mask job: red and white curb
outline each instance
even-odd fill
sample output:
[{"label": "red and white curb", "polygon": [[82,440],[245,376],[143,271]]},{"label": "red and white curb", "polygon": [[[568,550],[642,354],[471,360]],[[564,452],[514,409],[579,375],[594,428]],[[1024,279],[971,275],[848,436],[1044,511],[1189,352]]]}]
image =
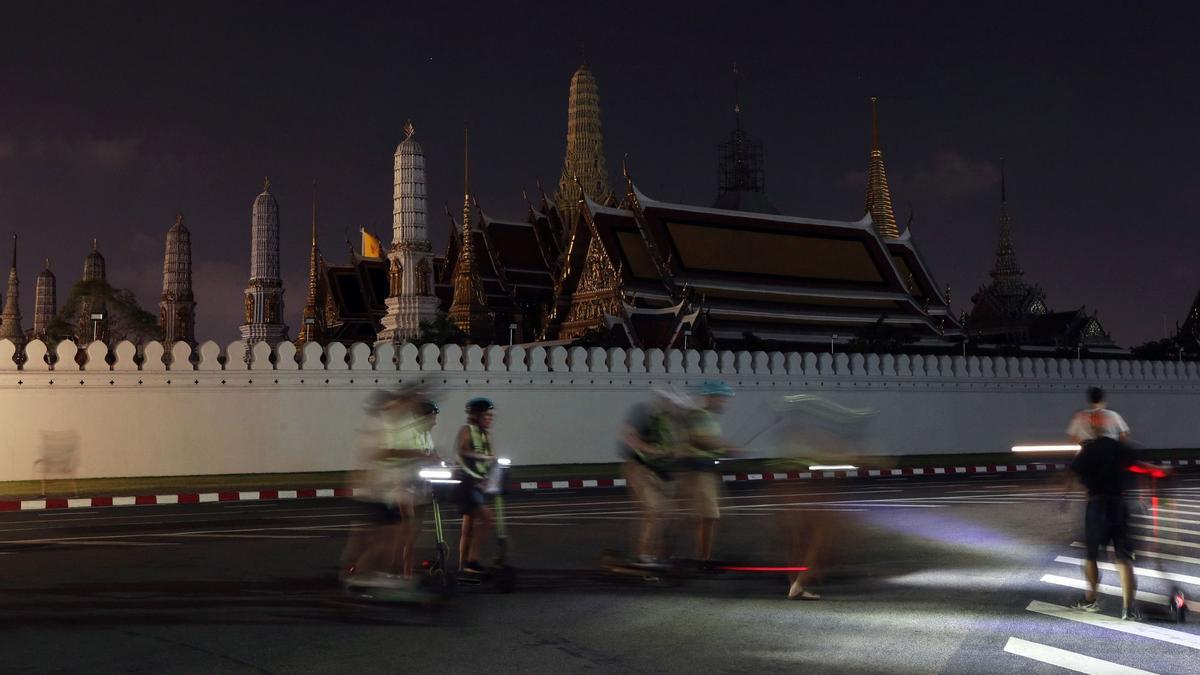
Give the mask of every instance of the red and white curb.
[{"label": "red and white curb", "polygon": [[[0,501],[0,512],[74,509],[81,508],[164,505],[328,498],[350,498],[360,492],[352,488],[308,488],[306,489],[202,492],[112,497],[104,496]],[[831,470],[725,474],[720,477],[725,482],[774,481],[919,476],[1021,473],[1066,469],[1066,463],[1031,463],[1025,464],[974,465],[951,467],[924,467],[881,469]],[[516,487],[521,491],[626,487],[626,480],[621,478],[602,478],[520,482]],[[1200,458],[1156,462],[1164,466],[1200,466]]]},{"label": "red and white curb", "polygon": [[116,497],[102,496],[71,498],[54,498],[27,500],[0,501],[0,511],[22,511],[127,506],[167,505],[227,502],[348,497],[354,496],[355,490],[348,488],[325,488],[320,489],[267,490],[249,491],[229,491],[198,493],[194,492],[170,494],[127,496]]},{"label": "red and white curb", "polygon": [[[1061,470],[1068,466],[1063,463],[1032,463],[1028,464],[997,464],[948,467],[928,467],[877,469],[831,470],[723,474],[721,477],[724,482],[773,481],[886,477],[1013,473]],[[522,491],[540,490],[623,487],[627,484],[624,478],[608,479],[582,479],[520,482],[519,487]],[[1165,460],[1157,463],[1166,466],[1200,465],[1200,460]]]}]

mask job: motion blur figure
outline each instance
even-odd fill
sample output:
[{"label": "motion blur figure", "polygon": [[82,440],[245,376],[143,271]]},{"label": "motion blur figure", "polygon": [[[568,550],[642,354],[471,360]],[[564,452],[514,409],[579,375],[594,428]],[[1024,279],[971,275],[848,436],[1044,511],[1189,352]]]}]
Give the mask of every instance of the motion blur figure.
[{"label": "motion blur figure", "polygon": [[38,458],[34,462],[34,469],[41,474],[41,493],[43,497],[47,495],[46,484],[48,477],[57,477],[71,480],[73,492],[78,497],[76,474],[79,458],[79,438],[76,430],[60,431],[52,431],[40,430],[41,444]]},{"label": "motion blur figure", "polygon": [[622,474],[640,509],[641,518],[636,527],[635,560],[640,563],[651,564],[660,561],[663,556],[662,527],[670,489],[672,461],[679,457],[681,436],[684,431],[683,413],[688,404],[681,395],[663,390],[655,390],[651,400],[637,404],[631,409],[622,428],[620,450],[626,460],[622,466]]},{"label": "motion blur figure", "polygon": [[460,512],[463,518],[459,546],[459,571],[469,574],[482,574],[485,570],[478,561],[479,544],[486,530],[494,521],[494,517],[487,505],[484,489],[495,458],[491,443],[490,430],[494,420],[494,404],[487,398],[475,398],[468,402],[466,409],[467,421],[457,434],[455,444],[460,466],[456,497]]},{"label": "motion blur figure", "polygon": [[411,578],[415,543],[425,506],[429,501],[428,489],[419,476],[420,468],[436,461],[429,432],[436,420],[436,406],[414,388],[377,393],[369,401],[361,440],[368,465],[361,482],[362,496],[368,507],[368,520],[353,531],[342,557],[342,580],[357,585],[397,585],[403,577]]},{"label": "motion blur figure", "polygon": [[701,408],[689,411],[686,415],[685,439],[682,446],[688,469],[682,478],[684,490],[690,500],[697,519],[697,530],[695,542],[695,557],[699,560],[711,560],[717,521],[720,517],[719,502],[720,478],[716,473],[717,460],[739,451],[722,438],[722,432],[717,416],[723,412],[734,391],[727,383],[717,380],[708,380],[701,386]]}]

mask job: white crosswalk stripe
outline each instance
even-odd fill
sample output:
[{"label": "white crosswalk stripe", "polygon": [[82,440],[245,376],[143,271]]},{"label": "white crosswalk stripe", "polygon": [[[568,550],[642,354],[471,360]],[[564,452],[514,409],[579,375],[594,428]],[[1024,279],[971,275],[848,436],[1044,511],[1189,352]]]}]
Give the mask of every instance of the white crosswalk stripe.
[{"label": "white crosswalk stripe", "polygon": [[[1052,574],[1047,574],[1040,578],[1042,582],[1083,590],[1087,590],[1088,586],[1085,580],[1081,578],[1066,577]],[[1136,601],[1166,606],[1170,603],[1167,595],[1148,591],[1138,590],[1135,595]],[[1116,597],[1122,597],[1121,587],[1105,584],[1099,584],[1098,588],[1099,594]],[[1188,601],[1189,609],[1197,610],[1195,601]]]},{"label": "white crosswalk stripe", "polygon": [[[1135,576],[1147,577],[1192,584],[1200,584],[1200,577],[1190,575],[1164,572],[1151,569],[1141,568],[1134,566],[1134,572]],[[1085,562],[1083,559],[1065,556],[1056,556],[1055,562],[1081,565]],[[1111,563],[1099,562],[1097,564],[1099,569],[1109,571],[1118,571],[1117,566]]]},{"label": "white crosswalk stripe", "polygon": [[[1138,558],[1151,558],[1169,560],[1191,564],[1200,565],[1200,558],[1188,556],[1151,551],[1142,551],[1138,550],[1136,554]],[[1076,541],[1071,543],[1071,546],[1077,548],[1087,548],[1085,543]],[[1114,551],[1113,547],[1109,546],[1105,548],[1109,552]]]},{"label": "white crosswalk stripe", "polygon": [[1076,672],[1098,675],[1147,675],[1153,672],[1129,667],[1077,653],[1010,636],[1003,651],[1013,654],[1059,667]]},{"label": "white crosswalk stripe", "polygon": [[1031,612],[1104,628],[1194,649],[1200,651],[1200,636],[1180,631],[1167,629],[1139,622],[1124,621],[1118,618],[1102,614],[1092,614],[1049,603],[1034,600],[1025,608]]}]

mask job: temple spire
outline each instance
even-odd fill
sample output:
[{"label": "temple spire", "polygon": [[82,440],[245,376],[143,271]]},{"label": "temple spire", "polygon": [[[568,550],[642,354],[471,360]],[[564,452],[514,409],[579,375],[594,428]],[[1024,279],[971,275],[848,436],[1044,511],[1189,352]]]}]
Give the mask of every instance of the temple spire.
[{"label": "temple spire", "polygon": [[195,303],[192,285],[192,262],[190,232],[186,226],[182,212],[177,212],[174,224],[169,228],[166,238],[163,268],[163,281],[159,307],[160,311],[159,324],[164,344],[171,345],[178,341],[195,345]]},{"label": "temple spire", "polygon": [[468,130],[464,126],[464,191],[463,218],[457,263],[454,277],[453,300],[448,315],[451,321],[474,342],[485,344],[490,343],[493,333],[492,319],[487,310],[485,293],[474,263],[474,249],[469,171],[469,141]]},{"label": "temple spire", "polygon": [[19,306],[19,283],[17,271],[17,235],[14,234],[12,240],[12,264],[8,278],[6,293],[4,299],[3,311],[0,315],[0,339],[8,339],[19,347],[25,343],[25,335],[21,325],[21,316]]},{"label": "temple spire", "polygon": [[882,152],[879,140],[877,105],[877,97],[871,97],[871,148],[868,173],[868,183],[865,202],[866,211],[871,214],[873,225],[878,233],[885,238],[896,238],[900,234],[897,225]]},{"label": "temple spire", "polygon": [[578,215],[579,204],[585,196],[601,204],[608,204],[614,201],[610,192],[604,152],[598,87],[588,63],[584,60],[573,75],[570,82],[568,110],[567,147],[555,201],[565,223],[569,226]]},{"label": "temple spire", "polygon": [[1007,199],[1005,161],[1001,158],[1001,198],[999,222],[999,239],[996,251],[996,259],[993,269],[990,273],[998,290],[1004,295],[1016,295],[1021,293],[1023,271],[1018,264],[1013,243],[1011,221],[1007,208]]},{"label": "temple spire", "polygon": [[302,324],[295,342],[298,348],[308,342],[322,343],[324,339],[324,333],[323,316],[321,310],[320,255],[317,243],[317,185],[314,179],[313,186],[310,256],[308,272],[308,282],[306,303],[302,313]]},{"label": "temple spire", "polygon": [[35,291],[35,300],[33,324],[33,337],[45,341],[47,340],[47,331],[57,311],[56,298],[56,279],[51,269],[50,258],[46,258],[44,268],[39,274],[36,280]]}]

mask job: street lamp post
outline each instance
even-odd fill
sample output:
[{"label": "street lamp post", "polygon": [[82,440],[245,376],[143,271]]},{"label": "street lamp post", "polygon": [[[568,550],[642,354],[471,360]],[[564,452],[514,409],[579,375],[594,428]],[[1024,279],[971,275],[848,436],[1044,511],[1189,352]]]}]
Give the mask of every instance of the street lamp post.
[{"label": "street lamp post", "polygon": [[692,332],[690,328],[688,328],[683,330],[683,350],[686,352],[688,349],[688,345],[689,337],[691,336]]},{"label": "street lamp post", "polygon": [[93,342],[98,341],[98,331],[99,323],[104,320],[104,313],[94,313],[90,315],[93,325]]},{"label": "street lamp post", "polygon": [[508,328],[509,330],[509,347],[513,346],[514,342],[514,336],[517,325],[515,322],[509,324]]},{"label": "street lamp post", "polygon": [[838,334],[832,334],[830,340],[830,354],[833,355],[835,354],[835,341],[839,338]]}]

